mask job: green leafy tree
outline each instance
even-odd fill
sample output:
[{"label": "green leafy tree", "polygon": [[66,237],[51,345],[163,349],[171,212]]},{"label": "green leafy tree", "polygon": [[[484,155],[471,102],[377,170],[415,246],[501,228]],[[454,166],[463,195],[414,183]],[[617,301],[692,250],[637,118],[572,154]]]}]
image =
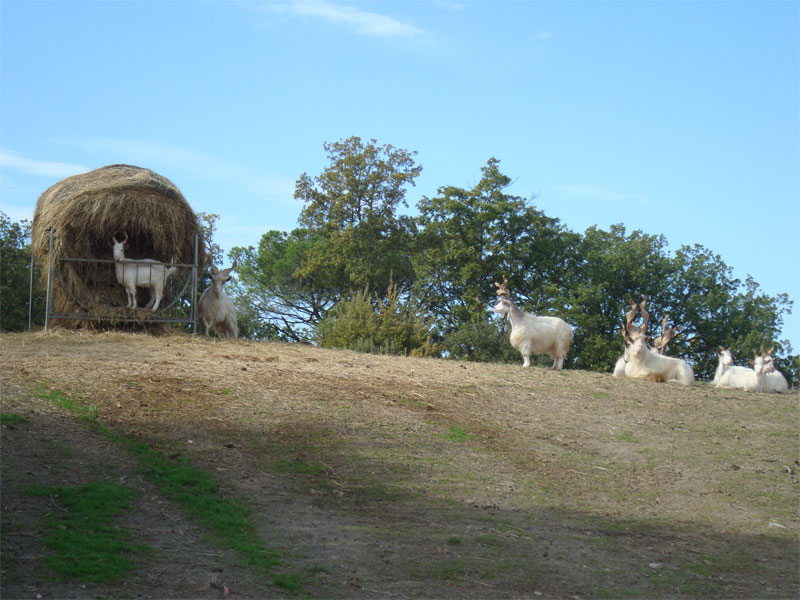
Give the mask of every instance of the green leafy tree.
[{"label": "green leafy tree", "polygon": [[399,208],[407,205],[405,197],[406,187],[412,184],[423,168],[414,162],[415,153],[395,148],[391,145],[377,146],[374,139],[365,145],[358,136],[336,142],[323,144],[330,163],[319,176],[311,177],[304,173],[296,183],[295,198],[305,203],[298,221],[312,235],[325,239],[327,243],[315,245],[295,271],[296,276],[310,279],[320,277],[330,280],[328,273],[332,271],[342,276],[336,291],[344,298],[362,289],[385,296],[392,281],[404,292],[411,286],[413,271],[409,257],[414,237],[413,219],[396,214]]},{"label": "green leafy tree", "polygon": [[610,370],[623,350],[621,328],[625,314],[630,308],[628,300],[641,301],[641,293],[648,297],[648,311],[654,315],[660,310],[659,299],[663,297],[667,278],[673,269],[666,247],[667,242],[664,237],[645,234],[638,230],[628,234],[623,224],[615,224],[607,232],[595,226],[587,229],[580,243],[580,262],[569,286],[567,309],[561,316],[573,326],[575,338],[572,354],[576,368],[595,370]]},{"label": "green leafy tree", "polygon": [[289,233],[273,230],[263,235],[257,248],[233,248],[230,254],[240,256],[237,268],[238,278],[231,283],[229,293],[234,299],[243,329],[243,335],[263,339],[277,339],[300,342],[311,342],[313,335],[313,328],[325,315],[337,300],[343,275],[342,265],[307,275],[303,268],[311,257],[328,252],[329,240],[306,229],[298,228]]},{"label": "green leafy tree", "polygon": [[772,297],[759,292],[758,284],[749,277],[744,287],[720,257],[700,245],[684,246],[672,255],[667,250],[667,240],[662,236],[653,236],[637,231],[628,234],[622,224],[616,224],[607,232],[592,226],[583,236],[581,268],[572,288],[572,298],[566,320],[575,326],[574,363],[580,368],[603,371],[611,369],[624,348],[620,332],[625,313],[629,310],[629,300],[641,301],[641,294],[646,295],[650,319],[648,333],[652,338],[661,334],[662,315],[669,314],[670,325],[680,327],[680,334],[670,343],[668,354],[685,359],[691,364],[698,379],[710,379],[717,365],[716,349],[722,345],[751,356],[753,351],[776,342],[776,361],[788,379],[796,381],[796,357],[792,357],[789,343],[776,341],[781,327],[783,314],[790,312],[792,303],[785,294]]},{"label": "green leafy tree", "polygon": [[220,245],[215,242],[214,237],[216,230],[216,223],[219,219],[219,215],[214,213],[199,212],[197,215],[199,224],[203,234],[207,249],[208,262],[222,268],[221,263],[223,262],[224,254]]},{"label": "green leafy tree", "polygon": [[[0,211],[0,331],[22,331],[28,328],[30,293],[31,258],[30,237],[30,224],[26,219],[16,223],[12,222],[4,212]],[[34,325],[39,325],[44,323],[45,294],[39,283],[39,277],[35,275],[32,313]]]},{"label": "green leafy tree", "polygon": [[[565,292],[576,259],[575,246],[579,238],[565,229],[557,219],[549,218],[533,207],[523,198],[507,194],[505,190],[512,180],[499,171],[499,161],[492,157],[482,169],[482,179],[471,189],[448,186],[439,188],[437,198],[423,197],[418,206],[420,214],[418,218],[419,233],[414,262],[416,277],[414,293],[428,312],[435,316],[444,336],[458,331],[458,343],[453,343],[452,352],[459,354],[458,348],[481,347],[484,342],[470,337],[485,333],[485,327],[468,325],[492,319],[491,308],[496,298],[493,282],[505,275],[509,278],[514,299],[518,304],[542,309],[557,307]],[[484,348],[477,355],[485,355],[488,350]]]}]

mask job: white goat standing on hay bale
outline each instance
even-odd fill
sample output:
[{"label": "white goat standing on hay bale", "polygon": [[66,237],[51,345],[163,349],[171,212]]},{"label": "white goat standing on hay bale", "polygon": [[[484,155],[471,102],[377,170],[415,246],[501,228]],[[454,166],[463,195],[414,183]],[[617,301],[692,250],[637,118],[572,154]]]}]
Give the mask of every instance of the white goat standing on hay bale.
[{"label": "white goat standing on hay bale", "polygon": [[523,366],[530,367],[530,355],[545,353],[550,355],[554,362],[551,368],[557,370],[562,370],[564,360],[571,346],[573,339],[573,333],[571,327],[564,321],[557,317],[531,315],[518,308],[510,299],[510,293],[507,288],[508,280],[504,275],[504,283],[494,282],[498,289],[496,293],[501,298],[494,308],[494,312],[507,317],[511,324],[512,330],[510,336],[510,341],[513,347],[520,351],[523,358]]},{"label": "white goat standing on hay bale", "polygon": [[789,393],[788,384],[783,374],[775,370],[772,354],[774,347],[764,353],[763,347],[760,357],[757,353],[750,361],[753,366],[752,369],[738,367],[734,369],[731,365],[725,370],[715,386],[721,388],[734,388],[754,392]]},{"label": "white goat standing on hay bale", "polygon": [[119,241],[112,234],[113,246],[113,254],[117,281],[125,287],[127,298],[127,308],[137,308],[136,293],[136,287],[150,288],[150,299],[145,308],[151,308],[155,313],[162,299],[165,285],[169,277],[178,271],[178,267],[167,268],[163,263],[150,259],[135,260],[126,258],[124,252],[128,245],[126,233],[124,240]]},{"label": "white goat standing on hay bale", "polygon": [[[632,328],[632,322],[636,312],[634,308],[627,314],[622,331],[625,344],[625,349],[622,359],[622,369],[619,360],[615,369],[614,375],[660,382],[675,381],[684,385],[694,385],[694,375],[690,366],[682,360],[659,354],[648,347],[649,336],[645,335],[649,315],[643,310],[643,324],[638,328]],[[641,304],[638,308],[643,309]]]},{"label": "white goat standing on hay bale", "polygon": [[230,272],[238,265],[235,258],[233,264],[230,268],[219,271],[215,265],[211,264],[212,278],[212,283],[203,293],[198,303],[198,317],[200,322],[205,328],[205,335],[209,337],[209,329],[213,328],[219,335],[226,337],[238,337],[238,326],[233,302],[223,291],[223,285],[231,279]]}]

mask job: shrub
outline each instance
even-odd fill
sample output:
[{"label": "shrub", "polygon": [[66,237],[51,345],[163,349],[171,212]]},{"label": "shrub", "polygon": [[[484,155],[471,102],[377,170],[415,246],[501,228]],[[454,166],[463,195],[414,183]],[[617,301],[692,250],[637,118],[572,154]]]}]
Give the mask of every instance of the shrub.
[{"label": "shrub", "polygon": [[395,285],[391,285],[385,298],[372,297],[365,291],[359,292],[349,299],[339,302],[316,327],[316,341],[321,347],[350,349],[355,351],[385,354],[402,354],[416,356],[439,356],[439,348],[433,340],[430,324],[416,309],[412,302],[403,303]]}]

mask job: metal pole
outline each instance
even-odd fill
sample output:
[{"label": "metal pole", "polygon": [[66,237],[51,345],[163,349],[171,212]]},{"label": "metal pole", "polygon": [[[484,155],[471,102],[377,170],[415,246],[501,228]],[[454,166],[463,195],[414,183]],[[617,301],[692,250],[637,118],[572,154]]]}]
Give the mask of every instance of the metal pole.
[{"label": "metal pole", "polygon": [[192,335],[196,334],[197,330],[197,310],[196,306],[197,302],[197,281],[198,271],[199,249],[199,235],[196,233],[194,243],[194,258],[192,272],[191,310],[190,312],[192,323]]},{"label": "metal pole", "polygon": [[34,266],[35,268],[34,256],[32,246],[31,248],[30,276],[29,289],[29,300],[28,323],[28,331],[31,331],[32,327],[33,297],[34,289]]},{"label": "metal pole", "polygon": [[48,281],[46,299],[45,331],[49,331],[49,322],[52,309],[52,298],[54,286],[55,264],[53,256],[54,234],[52,227],[48,228],[49,234],[49,245],[48,258],[49,264]]}]

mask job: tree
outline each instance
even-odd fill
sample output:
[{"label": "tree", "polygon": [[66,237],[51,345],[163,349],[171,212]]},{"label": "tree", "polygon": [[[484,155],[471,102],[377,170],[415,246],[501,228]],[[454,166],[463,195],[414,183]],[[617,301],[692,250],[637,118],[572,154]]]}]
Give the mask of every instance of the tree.
[{"label": "tree", "polygon": [[[423,197],[418,206],[420,213],[418,218],[419,236],[414,261],[416,277],[414,293],[429,313],[435,316],[444,335],[460,330],[458,347],[470,347],[464,336],[471,331],[485,331],[482,327],[466,326],[470,323],[486,321],[492,318],[488,305],[496,298],[493,283],[505,274],[510,280],[515,300],[518,304],[546,308],[554,305],[551,298],[564,296],[558,290],[564,286],[575,259],[574,246],[578,237],[563,228],[558,219],[549,218],[528,204],[525,199],[505,193],[512,180],[500,172],[498,159],[491,158],[482,169],[482,179],[471,189],[448,186],[440,187],[436,198]],[[495,353],[484,348],[479,354]]]},{"label": "tree", "polygon": [[289,233],[274,230],[264,234],[257,248],[232,248],[231,255],[239,256],[238,277],[231,285],[231,294],[237,307],[244,335],[262,339],[278,339],[300,342],[311,342],[313,335],[312,328],[321,320],[337,300],[343,275],[343,267],[334,265],[327,270],[314,271],[312,275],[304,275],[303,267],[317,255],[328,254],[329,240],[300,227]]},{"label": "tree", "polygon": [[409,257],[414,236],[413,219],[397,215],[398,207],[407,205],[405,198],[405,187],[412,184],[423,168],[414,163],[414,153],[387,145],[378,148],[374,139],[365,145],[358,136],[323,145],[331,164],[318,176],[313,178],[304,173],[296,183],[295,198],[305,202],[298,223],[312,235],[324,239],[327,243],[315,245],[295,271],[296,276],[312,279],[323,276],[332,269],[343,277],[337,284],[339,296],[346,297],[363,289],[385,296],[392,281],[404,292],[409,288],[413,279],[413,271]]},{"label": "tree", "polygon": [[200,212],[197,214],[198,220],[207,248],[208,262],[221,268],[221,262],[223,261],[224,255],[222,248],[214,240],[214,235],[216,231],[216,223],[219,218],[219,214]]},{"label": "tree", "polygon": [[[14,224],[4,212],[0,211],[0,331],[22,331],[27,329],[29,313],[31,253],[30,242],[30,224],[26,219]],[[38,283],[39,279],[35,276],[32,314],[34,324],[44,324],[45,292]]]},{"label": "tree", "polygon": [[609,370],[622,352],[621,326],[626,312],[630,309],[629,300],[641,301],[641,294],[647,295],[649,311],[652,315],[660,314],[667,277],[674,270],[666,249],[666,239],[662,236],[649,235],[637,230],[628,234],[623,224],[614,224],[608,232],[593,226],[586,230],[579,247],[580,261],[570,281],[566,304],[568,308],[562,317],[574,327],[575,339],[573,349],[574,367],[595,370]]}]

